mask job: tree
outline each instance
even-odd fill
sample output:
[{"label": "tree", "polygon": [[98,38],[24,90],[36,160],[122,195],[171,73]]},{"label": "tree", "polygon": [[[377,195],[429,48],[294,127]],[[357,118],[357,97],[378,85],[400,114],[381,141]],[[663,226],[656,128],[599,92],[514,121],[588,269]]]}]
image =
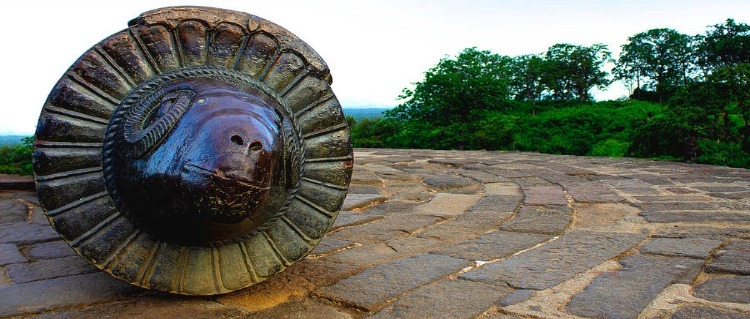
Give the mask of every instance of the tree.
[{"label": "tree", "polygon": [[564,101],[569,101],[576,98],[582,103],[590,100],[589,91],[595,87],[603,88],[610,83],[607,72],[602,69],[603,65],[612,60],[611,53],[604,44],[595,44],[591,46],[581,46],[569,44],[556,44],[549,48],[544,57],[545,65],[545,70],[542,82],[547,88],[552,99]]},{"label": "tree", "polygon": [[732,19],[728,19],[722,24],[717,24],[709,27],[705,36],[699,36],[700,42],[698,49],[699,55],[703,58],[698,61],[702,67],[708,70],[714,70],[720,67],[736,65],[742,63],[750,63],[750,25],[743,23],[737,23]]},{"label": "tree", "polygon": [[23,137],[21,145],[8,145],[0,146],[0,173],[27,175],[33,175],[32,160],[33,145],[34,137]]},{"label": "tree", "polygon": [[613,71],[616,78],[631,83],[635,82],[637,92],[646,91],[656,91],[660,102],[664,101],[679,87],[684,86],[691,70],[692,50],[691,46],[692,37],[679,33],[673,29],[659,28],[642,32],[628,38],[628,43],[622,46],[622,52]]},{"label": "tree", "polygon": [[614,78],[623,81],[628,87],[631,93],[640,92],[641,90],[641,81],[644,76],[644,65],[639,62],[636,54],[628,54],[628,51],[635,51],[635,49],[630,49],[626,48],[627,45],[621,46],[622,51],[613,70]]},{"label": "tree", "polygon": [[541,98],[545,88],[542,81],[545,70],[544,58],[539,55],[530,54],[513,57],[512,61],[511,70],[512,75],[511,86],[511,93],[516,101],[531,101],[533,105]]},{"label": "tree", "polygon": [[380,118],[372,119],[364,118],[352,125],[351,135],[354,147],[380,148],[387,147],[393,147],[395,143],[391,140],[399,132],[399,125],[391,119],[386,119]]},{"label": "tree", "polygon": [[[723,133],[728,139],[736,135],[744,150],[750,152],[750,63],[740,63],[735,65],[720,67],[708,77],[707,82],[710,89],[714,92],[710,97],[714,99],[708,102],[722,107],[722,114]],[[733,125],[730,121],[733,114],[741,120],[742,125],[737,132],[733,132]]]},{"label": "tree", "polygon": [[473,48],[466,48],[454,58],[446,57],[440,60],[437,65],[426,72],[424,80],[415,84],[415,88],[411,90],[405,89],[400,97],[404,102],[395,108],[386,112],[386,116],[398,118],[405,121],[415,121],[440,130],[442,138],[451,138],[451,144],[461,150],[469,140],[473,122],[477,119],[482,111],[500,108],[509,98],[509,68],[511,58]]}]

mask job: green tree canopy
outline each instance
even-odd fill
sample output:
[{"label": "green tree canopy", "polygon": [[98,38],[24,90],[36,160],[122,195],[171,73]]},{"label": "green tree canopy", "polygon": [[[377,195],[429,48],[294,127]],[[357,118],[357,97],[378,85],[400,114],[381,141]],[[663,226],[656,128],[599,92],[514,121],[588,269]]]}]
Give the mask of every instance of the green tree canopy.
[{"label": "green tree canopy", "polygon": [[717,144],[735,145],[746,152],[750,152],[750,64],[742,63],[734,66],[721,66],[713,72],[703,81],[693,82],[681,88],[669,102],[669,111],[670,117],[676,119],[675,123],[680,126],[685,133],[685,159],[698,159],[702,150],[699,144],[701,139]]},{"label": "green tree canopy", "polygon": [[551,98],[555,100],[568,101],[578,99],[581,103],[590,100],[589,91],[595,87],[604,88],[610,83],[607,72],[602,69],[603,65],[612,60],[611,53],[605,44],[596,44],[589,46],[582,46],[562,43],[564,44],[556,44],[549,48],[545,55],[545,71],[542,78],[542,82],[546,87]]},{"label": "green tree canopy", "polygon": [[713,82],[719,96],[730,111],[734,111],[742,121],[744,126],[740,133],[738,132],[742,139],[741,143],[743,150],[750,153],[750,63],[741,63],[731,66],[721,67],[714,72],[709,79]]},{"label": "green tree canopy", "polygon": [[680,86],[684,86],[691,70],[692,50],[691,46],[692,37],[679,33],[673,29],[659,28],[642,32],[628,38],[628,43],[622,46],[622,51],[613,72],[616,78],[636,85],[636,89],[657,92],[660,102],[664,100]]},{"label": "green tree canopy", "polygon": [[702,67],[710,71],[723,66],[730,66],[742,63],[750,63],[750,25],[743,23],[737,23],[732,19],[728,19],[722,24],[717,24],[709,27],[705,36],[700,37],[699,52],[699,56],[703,57],[697,61]]},{"label": "green tree canopy", "polygon": [[543,57],[535,54],[528,54],[515,57],[512,60],[511,71],[512,75],[511,86],[511,93],[515,101],[531,101],[533,104],[540,100],[546,88],[542,82],[543,77],[546,70],[546,66]]},{"label": "green tree canopy", "polygon": [[713,152],[711,162],[721,163],[742,162],[729,159],[738,152],[750,152],[750,26],[728,19],[724,23],[710,26],[705,35],[695,36],[696,45],[693,53],[695,63],[703,72],[702,76],[681,87],[670,101],[670,112],[673,118],[677,119],[689,136],[686,149],[692,149],[685,158],[701,160],[701,152]]},{"label": "green tree canopy", "polygon": [[440,60],[437,65],[426,72],[424,80],[415,84],[415,88],[411,90],[405,89],[400,98],[404,100],[402,104],[387,112],[386,115],[408,121],[418,121],[431,127],[441,130],[441,134],[454,137],[455,147],[461,149],[467,141],[470,127],[482,111],[500,107],[510,96],[509,86],[511,58],[475,48],[466,48],[454,58],[446,57]]}]

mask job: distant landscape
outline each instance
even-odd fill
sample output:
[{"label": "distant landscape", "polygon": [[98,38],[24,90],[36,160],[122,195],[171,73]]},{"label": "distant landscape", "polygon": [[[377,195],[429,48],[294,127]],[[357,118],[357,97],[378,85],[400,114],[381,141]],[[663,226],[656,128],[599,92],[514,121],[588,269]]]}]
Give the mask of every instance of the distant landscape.
[{"label": "distant landscape", "polygon": [[24,138],[28,136],[22,135],[0,135],[0,146],[4,146],[21,145],[23,141],[21,140]]},{"label": "distant landscape", "polygon": [[371,120],[380,118],[383,116],[383,112],[392,108],[378,107],[380,108],[353,108],[343,107],[343,112],[345,116],[354,118],[357,121],[364,119],[369,119]]}]

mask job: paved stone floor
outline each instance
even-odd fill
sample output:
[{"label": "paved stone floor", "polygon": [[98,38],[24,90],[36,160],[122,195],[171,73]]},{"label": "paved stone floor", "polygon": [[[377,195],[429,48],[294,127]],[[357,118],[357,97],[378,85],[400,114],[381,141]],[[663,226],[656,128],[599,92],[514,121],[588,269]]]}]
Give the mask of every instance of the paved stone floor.
[{"label": "paved stone floor", "polygon": [[172,296],[133,288],[93,269],[61,241],[44,218],[33,192],[7,191],[0,193],[0,317],[63,318],[364,318],[750,318],[750,170],[665,162],[518,153],[363,149],[355,151],[355,168],[350,193],[332,231],[309,256],[260,285],[229,294],[204,298]]}]

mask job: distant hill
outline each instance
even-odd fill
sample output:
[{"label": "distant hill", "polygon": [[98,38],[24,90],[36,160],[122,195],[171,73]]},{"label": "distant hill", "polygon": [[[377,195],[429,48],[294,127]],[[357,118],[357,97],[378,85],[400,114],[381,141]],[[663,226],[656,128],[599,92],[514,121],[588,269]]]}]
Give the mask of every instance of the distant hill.
[{"label": "distant hill", "polygon": [[11,145],[18,145],[22,144],[22,139],[28,136],[20,135],[0,135],[0,146]]},{"label": "distant hill", "polygon": [[392,108],[348,108],[344,107],[343,110],[345,116],[352,116],[355,120],[368,119],[375,119],[383,117],[383,112]]}]

